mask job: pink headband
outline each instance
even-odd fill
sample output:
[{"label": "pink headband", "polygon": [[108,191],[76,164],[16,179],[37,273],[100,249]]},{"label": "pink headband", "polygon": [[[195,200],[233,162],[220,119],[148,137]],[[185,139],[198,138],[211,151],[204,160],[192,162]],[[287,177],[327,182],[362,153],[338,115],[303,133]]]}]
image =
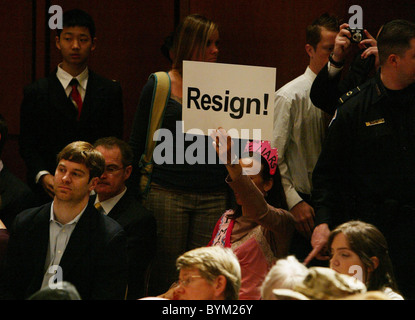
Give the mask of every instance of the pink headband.
[{"label": "pink headband", "polygon": [[255,140],[247,143],[244,150],[244,153],[249,152],[261,153],[262,157],[266,160],[269,166],[271,176],[272,175],[274,175],[276,171],[278,156],[278,152],[276,148],[271,148],[269,141],[263,141]]}]

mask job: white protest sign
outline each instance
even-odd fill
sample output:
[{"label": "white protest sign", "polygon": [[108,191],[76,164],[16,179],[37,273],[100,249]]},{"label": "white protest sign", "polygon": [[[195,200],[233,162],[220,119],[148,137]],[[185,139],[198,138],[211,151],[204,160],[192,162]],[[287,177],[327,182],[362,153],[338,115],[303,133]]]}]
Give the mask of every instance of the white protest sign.
[{"label": "white protest sign", "polygon": [[261,139],[271,141],[273,129],[273,105],[275,88],[276,72],[275,68],[204,62],[183,61],[183,97],[182,106],[183,132],[187,133],[208,135],[211,130],[221,127],[227,130],[236,129],[228,132],[234,138],[241,138],[232,133],[249,132],[249,137],[244,136],[244,138],[254,139],[254,130],[261,129]]}]

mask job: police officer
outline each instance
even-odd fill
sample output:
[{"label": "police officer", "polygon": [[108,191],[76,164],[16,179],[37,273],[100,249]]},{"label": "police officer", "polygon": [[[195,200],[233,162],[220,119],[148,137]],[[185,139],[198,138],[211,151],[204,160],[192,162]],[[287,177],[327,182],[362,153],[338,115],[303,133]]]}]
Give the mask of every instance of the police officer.
[{"label": "police officer", "polygon": [[342,97],[343,104],[338,107],[330,126],[327,137],[313,175],[313,189],[312,198],[316,207],[316,220],[311,242],[313,249],[305,263],[316,257],[323,259],[323,254],[330,230],[338,224],[351,219],[358,219],[374,224],[384,233],[389,245],[389,253],[392,259],[398,284],[405,298],[415,299],[415,216],[415,24],[405,20],[394,20],[385,24],[378,38],[380,69],[375,77]]}]

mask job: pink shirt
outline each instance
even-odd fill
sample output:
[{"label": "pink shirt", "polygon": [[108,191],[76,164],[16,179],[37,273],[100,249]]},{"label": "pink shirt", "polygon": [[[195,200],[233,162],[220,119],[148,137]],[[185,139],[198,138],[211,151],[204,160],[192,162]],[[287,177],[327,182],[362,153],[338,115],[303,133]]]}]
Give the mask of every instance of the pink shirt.
[{"label": "pink shirt", "polygon": [[291,239],[294,229],[294,218],[288,211],[281,209],[275,208],[267,204],[262,193],[247,175],[242,175],[233,181],[229,181],[229,176],[227,182],[233,190],[239,194],[242,201],[242,215],[233,221],[227,217],[233,214],[233,210],[229,210],[223,214],[216,225],[210,245],[219,245],[232,248],[240,263],[242,276],[241,287],[239,294],[239,300],[252,299],[260,299],[260,287],[266,275],[276,259],[287,255]]}]

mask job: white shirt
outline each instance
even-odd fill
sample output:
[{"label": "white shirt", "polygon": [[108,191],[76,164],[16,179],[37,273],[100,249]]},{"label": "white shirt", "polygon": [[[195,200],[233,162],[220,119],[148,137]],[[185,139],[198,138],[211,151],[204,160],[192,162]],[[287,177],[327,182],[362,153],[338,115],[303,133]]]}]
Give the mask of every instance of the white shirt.
[{"label": "white shirt", "polygon": [[342,71],[343,67],[336,67],[331,64],[329,60],[328,65],[328,72],[329,78],[334,78],[338,73]]},{"label": "white shirt", "polygon": [[[64,70],[58,64],[56,75],[63,87],[68,98],[72,90],[72,88],[69,84],[74,77]],[[78,85],[77,87],[83,102],[85,97],[87,84],[89,74],[87,66],[79,75],[75,77],[78,81]],[[40,177],[46,174],[50,174],[47,170],[42,170],[37,174],[34,181],[38,184]],[[75,107],[77,107],[76,103],[73,101]]]},{"label": "white shirt", "polygon": [[[69,84],[70,82],[74,77],[64,70],[62,69],[60,65],[58,65],[56,76],[62,85],[65,90],[67,96],[68,98],[72,90],[72,88]],[[86,67],[79,75],[75,77],[78,81],[78,90],[81,96],[82,100],[84,100],[87,86],[88,78],[88,68]]]},{"label": "white shirt", "polygon": [[49,250],[48,250],[45,262],[45,272],[41,288],[48,286],[50,278],[54,276],[54,273],[51,273],[49,269],[50,267],[59,265],[71,235],[75,228],[77,223],[81,217],[87,206],[87,204],[80,213],[71,221],[63,225],[55,219],[53,207],[54,207],[54,202],[52,202],[51,207],[50,213],[49,232]]},{"label": "white shirt", "polygon": [[287,198],[287,202],[290,210],[298,203],[303,200],[297,193],[311,194],[312,186],[311,178],[313,170],[320,154],[326,126],[323,111],[313,105],[310,98],[310,93],[311,87],[316,75],[308,66],[305,73],[285,85],[276,92],[274,98],[274,125],[272,146],[278,148],[278,163],[282,178],[282,182]]},{"label": "white shirt", "polygon": [[94,205],[95,204],[99,201],[101,205],[103,210],[103,212],[106,216],[118,202],[123,196],[126,192],[127,191],[127,187],[125,187],[124,191],[117,195],[111,198],[101,202],[98,200],[99,196],[97,194],[97,198],[96,196]]}]

